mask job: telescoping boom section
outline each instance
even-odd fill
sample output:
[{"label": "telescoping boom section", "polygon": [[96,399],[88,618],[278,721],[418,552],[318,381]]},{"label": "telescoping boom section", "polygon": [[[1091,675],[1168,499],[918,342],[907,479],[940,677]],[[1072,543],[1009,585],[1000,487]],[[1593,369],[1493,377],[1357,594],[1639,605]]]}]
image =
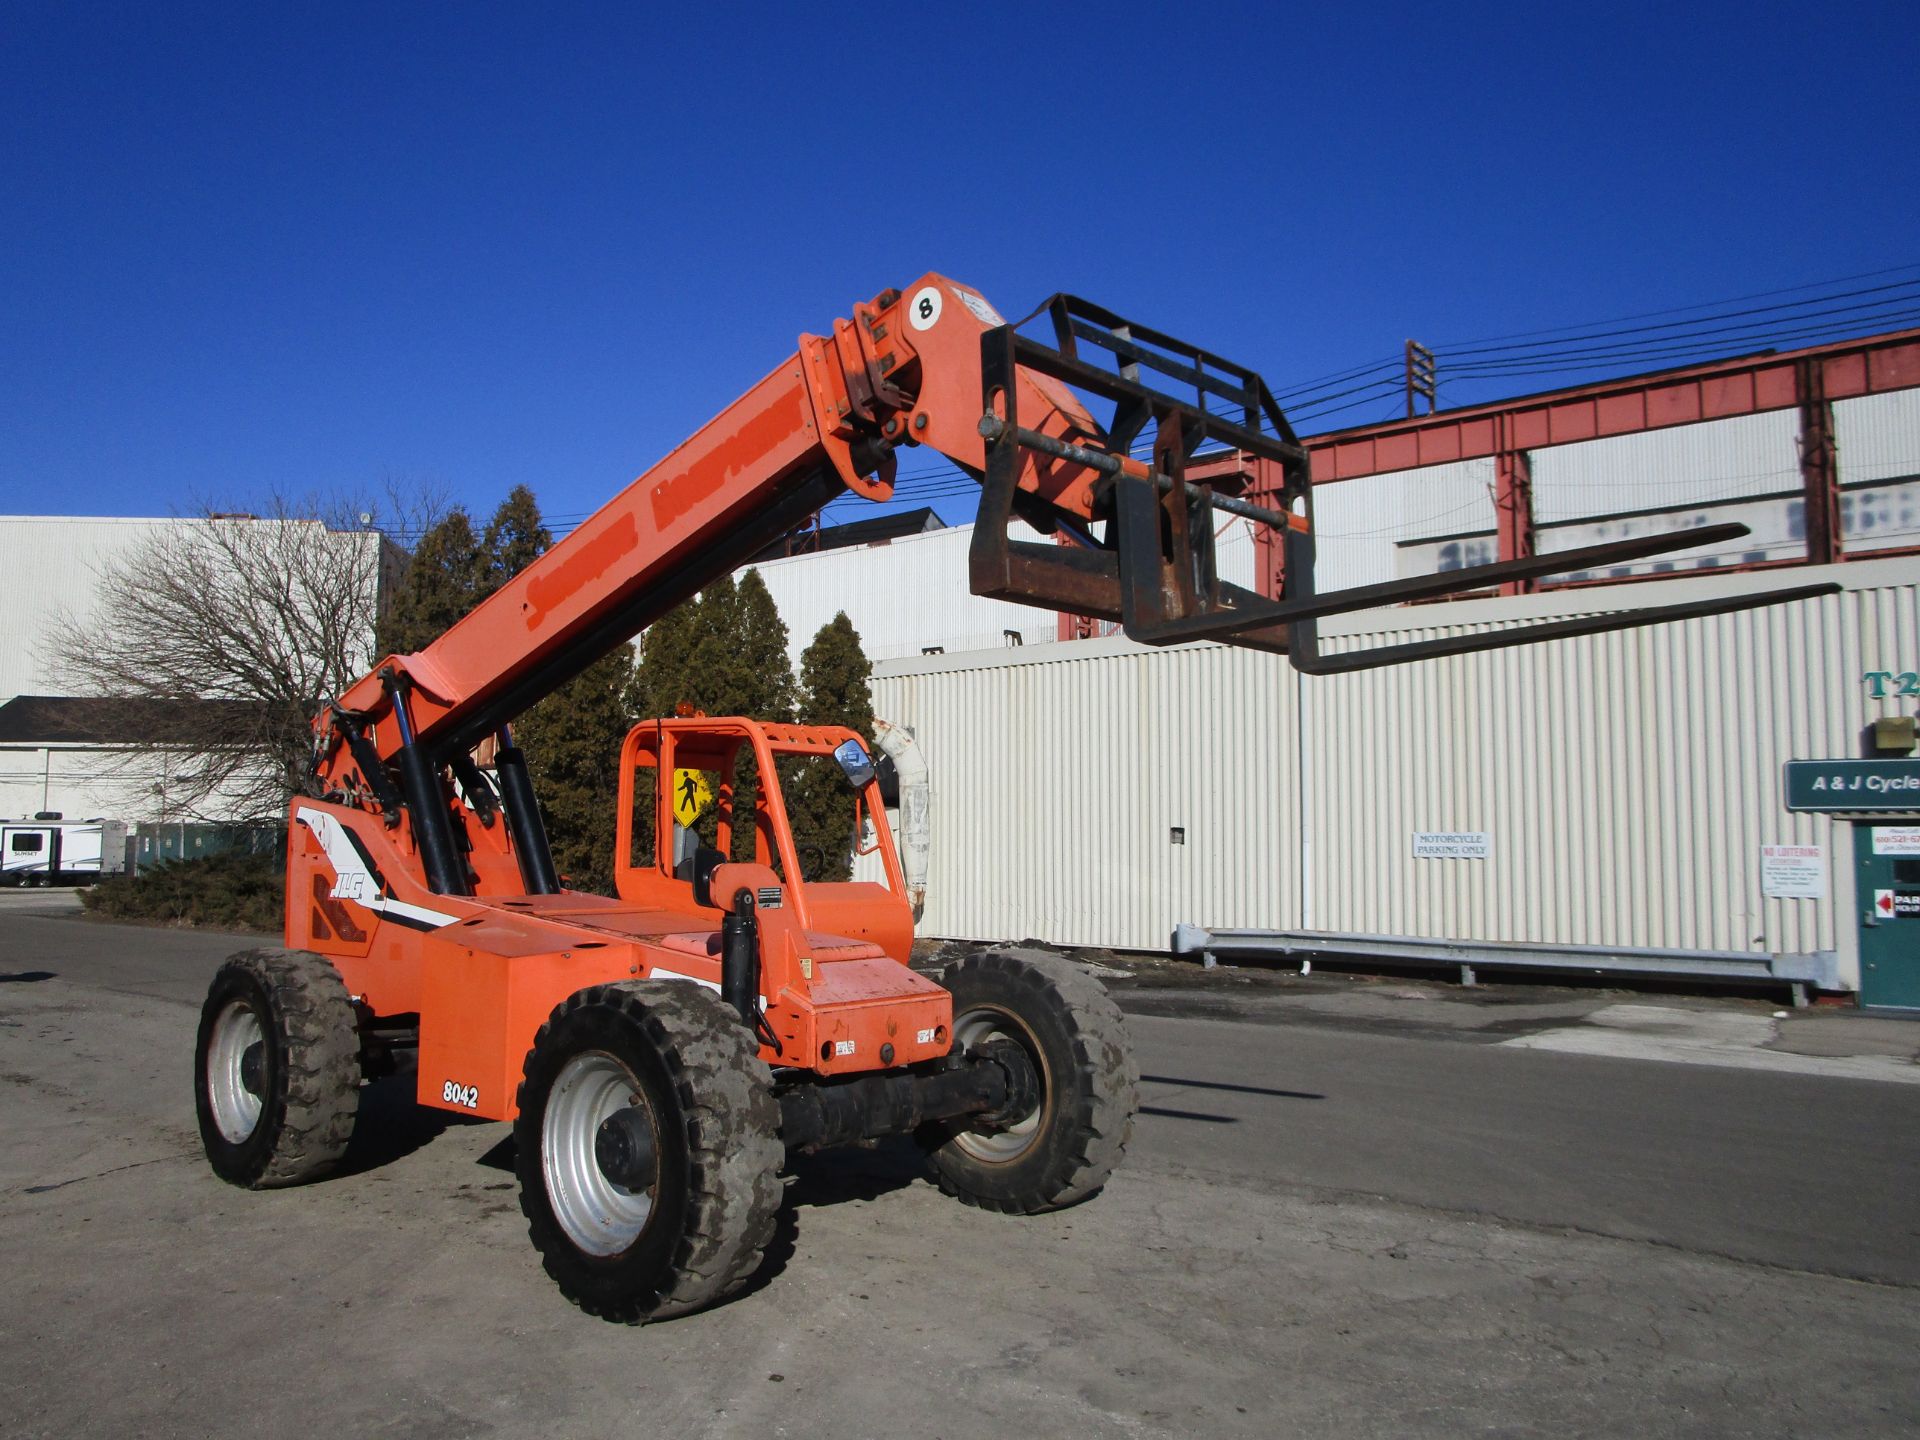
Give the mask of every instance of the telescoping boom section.
[{"label": "telescoping boom section", "polygon": [[[1045,336],[1027,336],[973,289],[932,273],[903,290],[887,289],[799,347],[762,380],[420,653],[389,656],[317,719],[315,767],[323,797],[294,805],[289,941],[333,956],[375,1013],[442,1013],[436,998],[472,1007],[475,995],[530,986],[487,1017],[500,1053],[473,1109],[510,1114],[504,1079],[518,1065],[530,1019],[588,976],[652,973],[663,920],[607,911],[616,902],[566,891],[551,859],[525,765],[507,722],[645,626],[848,490],[877,501],[890,497],[899,450],[918,445],[940,452],[981,483],[970,578],[976,593],[1119,619],[1134,638],[1156,645],[1208,638],[1283,652],[1304,669],[1335,670],[1605,629],[1822,592],[1811,587],[1353,653],[1322,654],[1313,628],[1318,617],[1469,590],[1516,576],[1654,554],[1722,537],[1720,526],[1327,594],[1314,590],[1312,494],[1306,452],[1257,373],[1065,294],[1034,312]],[[1283,536],[1284,578],[1275,598],[1221,580],[1212,553],[1216,511],[1242,516]],[[1186,479],[1194,456],[1235,449],[1281,478],[1257,498]],[[564,935],[589,924],[618,929],[640,948],[605,955],[610,938],[569,948]],[[1016,516],[1065,544],[1010,539]],[[442,996],[430,989],[439,955],[459,978]],[[502,963],[500,986],[476,983],[485,953]],[[717,965],[693,955],[687,969],[717,984]],[[473,760],[483,743],[494,748],[491,776]],[[422,1099],[437,1101],[434,1074],[422,1069]],[[765,997],[770,1018],[792,1002],[778,993]],[[832,1065],[810,1049],[800,1063]],[[537,952],[542,964],[506,963]]]},{"label": "telescoping boom section", "polygon": [[[412,744],[443,764],[494,734],[511,718],[848,490],[877,501],[891,498],[898,450],[923,445],[941,453],[982,484],[970,568],[975,593],[1119,620],[1134,639],[1154,645],[1208,639],[1282,652],[1303,670],[1341,670],[1612,629],[1828,593],[1832,587],[1805,586],[1700,605],[1654,607],[1373,651],[1321,654],[1314,624],[1321,617],[1475,591],[1505,581],[1626,561],[1737,537],[1737,525],[1693,529],[1328,593],[1314,590],[1312,497],[1306,451],[1256,373],[1075,297],[1058,294],[1033,314],[1051,330],[1046,340],[1024,334],[970,288],[931,273],[906,290],[887,289],[822,335],[803,335],[794,354],[421,653],[388,657],[319,718],[318,773],[378,790],[376,771]],[[1280,595],[1270,598],[1220,580],[1213,560],[1214,513],[1238,515],[1281,536],[1284,561]],[[1190,484],[1186,468],[1196,454],[1229,450],[1262,461],[1280,480],[1258,503],[1236,492],[1240,477]],[[1037,545],[1008,538],[1015,516],[1068,543]]]},{"label": "telescoping boom section", "polygon": [[[1825,592],[1818,586],[1370,650],[1322,652],[1319,618],[1709,543],[1742,527],[1714,527],[1326,594],[1314,590],[1313,500],[1306,452],[1257,373],[1065,294],[1011,326],[979,292],[934,273],[852,308],[460,621],[419,653],[388,656],[315,719],[312,789],[290,811],[285,949],[237,955],[215,976],[198,1037],[198,1117],[210,1161],[224,1178],[255,1187],[316,1177],[343,1154],[362,1077],[413,1067],[422,1104],[514,1122],[523,1207],[550,1273],[580,1305],[613,1318],[648,1319],[698,1308],[745,1283],[771,1230],[782,1153],[904,1133],[925,1145],[942,1188],[973,1203],[1026,1213],[1091,1196],[1122,1155],[1136,1100],[1135,1070],[1118,1010],[1094,981],[1053,957],[993,950],[954,961],[934,981],[908,967],[914,920],[873,762],[851,731],[697,715],[643,720],[620,753],[616,895],[579,893],[557,872],[512,718],[846,492],[887,500],[902,447],[936,450],[980,484],[969,581],[979,594],[1112,619],[1149,645],[1210,639],[1277,652],[1316,674],[1613,628]],[[1273,532],[1285,562],[1274,595],[1221,580],[1212,542],[1221,511]],[[844,853],[823,858],[796,845],[787,803],[800,792],[844,806]],[[1052,537],[1043,544],[1012,537],[1015,518]],[[1238,453],[1244,463],[1190,469],[1196,459]]]}]

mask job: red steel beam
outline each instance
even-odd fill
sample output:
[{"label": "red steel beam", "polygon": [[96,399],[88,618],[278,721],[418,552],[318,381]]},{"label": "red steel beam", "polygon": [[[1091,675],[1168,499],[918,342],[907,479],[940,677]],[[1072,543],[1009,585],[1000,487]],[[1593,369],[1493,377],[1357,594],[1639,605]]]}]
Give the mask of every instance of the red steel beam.
[{"label": "red steel beam", "polygon": [[1825,389],[1825,367],[1817,360],[1802,360],[1797,367],[1800,466],[1804,496],[1804,524],[1808,564],[1832,564],[1844,559],[1839,499],[1839,482],[1832,403]]},{"label": "red steel beam", "polygon": [[1859,339],[1600,382],[1590,385],[1307,438],[1314,481],[1320,483],[1612,436],[1797,407],[1802,401],[1796,373],[1803,364],[1817,370],[1826,402],[1920,386],[1920,328]]},{"label": "red steel beam", "polygon": [[[1794,350],[1716,361],[1304,438],[1315,485],[1488,456],[1496,459],[1497,557],[1507,561],[1534,553],[1530,451],[1537,448],[1786,409],[1801,410],[1801,468],[1808,505],[1809,562],[1829,563],[1842,558],[1831,405],[1838,400],[1920,386],[1920,327]],[[1186,476],[1198,484],[1233,477],[1255,500],[1279,494],[1279,468],[1237,451],[1190,461]],[[1256,589],[1277,597],[1283,580],[1281,548],[1272,532],[1256,530]],[[1508,594],[1566,586],[1525,580],[1501,587]],[[1082,633],[1062,614],[1061,639]]]}]

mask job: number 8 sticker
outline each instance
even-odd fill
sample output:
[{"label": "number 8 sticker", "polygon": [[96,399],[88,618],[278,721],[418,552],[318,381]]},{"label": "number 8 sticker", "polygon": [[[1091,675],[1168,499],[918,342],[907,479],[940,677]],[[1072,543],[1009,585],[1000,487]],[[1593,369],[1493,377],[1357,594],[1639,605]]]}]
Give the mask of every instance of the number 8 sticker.
[{"label": "number 8 sticker", "polygon": [[913,328],[924,331],[932,327],[940,318],[942,307],[942,296],[937,286],[924,286],[911,297],[908,307],[909,321]]}]

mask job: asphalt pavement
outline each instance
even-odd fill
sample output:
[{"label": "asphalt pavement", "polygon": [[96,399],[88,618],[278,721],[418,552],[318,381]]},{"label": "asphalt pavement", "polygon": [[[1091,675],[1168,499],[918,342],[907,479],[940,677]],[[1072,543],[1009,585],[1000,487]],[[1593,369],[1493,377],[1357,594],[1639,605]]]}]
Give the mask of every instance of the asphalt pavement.
[{"label": "asphalt pavement", "polygon": [[[1114,975],[1142,1062],[1144,1107],[1128,1161],[1101,1197],[1055,1217],[1013,1220],[956,1207],[923,1182],[907,1146],[804,1161],[790,1182],[779,1242],[754,1291],[707,1315],[631,1331],[581,1317],[551,1290],[526,1239],[503,1156],[506,1128],[417,1111],[391,1081],[368,1089],[347,1174],[304,1190],[252,1195],[218,1183],[199,1157],[189,1094],[193,1022],[208,975],[245,938],[97,924],[20,896],[0,916],[0,1435],[211,1435],[1010,1435],[1909,1434],[1920,1411],[1920,1224],[1915,1211],[1920,1089],[1900,1076],[1907,1031],[1834,1031],[1835,1017],[1781,1018],[1755,1002],[1493,987],[1477,997],[1404,981]],[[1623,1006],[1658,1058],[1557,1048],[1553,1036],[1617,1030]],[[1774,1054],[1869,1065],[1865,1073],[1768,1069]],[[1755,1035],[1752,1064],[1714,1026],[1730,1016]]]}]

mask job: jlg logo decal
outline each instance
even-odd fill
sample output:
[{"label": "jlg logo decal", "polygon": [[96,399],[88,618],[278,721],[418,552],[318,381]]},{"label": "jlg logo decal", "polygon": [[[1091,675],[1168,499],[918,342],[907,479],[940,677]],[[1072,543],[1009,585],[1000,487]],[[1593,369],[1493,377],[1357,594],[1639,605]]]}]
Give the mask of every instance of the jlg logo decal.
[{"label": "jlg logo decal", "polygon": [[442,1098],[445,1103],[460,1106],[471,1110],[477,1108],[478,1092],[476,1087],[464,1085],[450,1080],[443,1084]]}]

